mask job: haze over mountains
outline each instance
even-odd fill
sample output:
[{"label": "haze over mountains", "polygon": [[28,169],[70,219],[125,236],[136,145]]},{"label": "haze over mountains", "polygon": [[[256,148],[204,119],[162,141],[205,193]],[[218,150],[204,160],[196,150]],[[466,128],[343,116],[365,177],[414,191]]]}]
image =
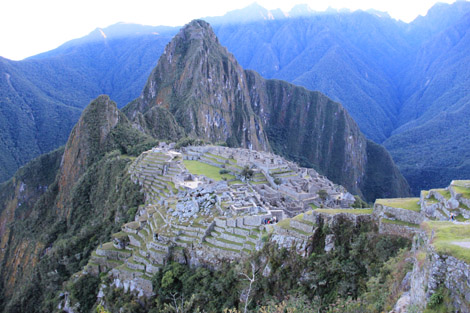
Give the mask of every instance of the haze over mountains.
[{"label": "haze over mountains", "polygon": [[[367,137],[386,146],[415,191],[448,184],[451,179],[464,178],[470,176],[470,165],[466,161],[470,155],[470,146],[465,138],[470,126],[465,118],[465,113],[470,102],[468,90],[470,79],[468,71],[470,2],[457,2],[451,5],[436,4],[427,15],[407,24],[392,19],[385,14],[377,12],[335,12],[316,13],[303,6],[295,7],[288,16],[279,11],[268,11],[257,5],[229,13],[223,17],[208,18],[222,45],[226,46],[244,68],[256,70],[266,78],[282,79],[312,90],[318,90],[344,105]],[[4,168],[0,169],[0,176],[4,181],[21,165],[33,157],[64,143],[73,124],[78,118],[80,109],[99,94],[106,93],[121,106],[138,96],[151,70],[166,44],[178,30],[174,28],[118,24],[102,30],[98,29],[88,36],[67,43],[55,50],[18,62],[2,59],[1,81],[3,85],[0,116],[3,120],[0,141]],[[25,125],[23,137],[15,129],[18,124]],[[13,104],[23,101],[23,110]]]}]

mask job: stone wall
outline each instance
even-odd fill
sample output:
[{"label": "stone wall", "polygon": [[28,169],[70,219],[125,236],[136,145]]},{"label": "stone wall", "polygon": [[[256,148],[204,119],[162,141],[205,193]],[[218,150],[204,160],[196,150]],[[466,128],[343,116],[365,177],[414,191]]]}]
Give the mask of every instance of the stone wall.
[{"label": "stone wall", "polygon": [[411,304],[421,308],[425,307],[430,298],[440,286],[444,286],[449,291],[452,303],[457,312],[470,312],[470,264],[451,256],[447,255],[439,255],[431,245],[432,238],[428,238],[425,234],[421,234],[414,240],[413,249],[419,253],[426,253],[425,259],[420,261],[415,260],[411,278],[411,286],[409,294],[411,299]]},{"label": "stone wall", "polygon": [[403,209],[390,207],[380,204],[375,203],[373,214],[378,218],[383,218],[402,221],[418,225],[422,223],[426,218],[421,212],[417,212],[410,210]]},{"label": "stone wall", "polygon": [[407,238],[412,239],[417,232],[419,232],[419,227],[413,227],[402,225],[395,224],[391,224],[380,222],[379,225],[379,233],[384,234],[406,237]]}]

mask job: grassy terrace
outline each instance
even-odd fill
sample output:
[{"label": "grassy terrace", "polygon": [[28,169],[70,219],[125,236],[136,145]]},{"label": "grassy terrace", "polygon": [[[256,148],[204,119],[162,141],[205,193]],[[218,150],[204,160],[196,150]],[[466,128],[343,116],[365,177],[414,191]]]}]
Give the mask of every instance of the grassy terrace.
[{"label": "grassy terrace", "polygon": [[459,186],[457,185],[452,185],[452,187],[455,191],[456,192],[462,194],[463,197],[466,198],[470,198],[470,188],[466,187]]},{"label": "grassy terrace", "polygon": [[392,220],[384,218],[381,221],[382,223],[398,225],[411,227],[415,228],[419,228],[420,226],[417,224],[415,224],[399,220]]},{"label": "grassy terrace", "polygon": [[451,198],[451,195],[449,191],[445,189],[432,189],[432,191],[435,191],[439,193],[445,198],[448,200]]},{"label": "grassy terrace", "polygon": [[426,203],[430,204],[434,204],[440,202],[433,196],[431,197],[426,199],[426,198],[424,199]]},{"label": "grassy terrace", "polygon": [[320,213],[337,214],[341,213],[358,214],[372,214],[373,210],[371,209],[315,209],[315,211]]},{"label": "grassy terrace", "polygon": [[455,186],[460,186],[466,188],[470,188],[470,180],[454,180],[452,185]]},{"label": "grassy terrace", "polygon": [[210,157],[219,159],[223,160],[227,160],[229,159],[218,155],[216,155],[211,153],[207,153],[204,155],[209,156],[210,156]]},{"label": "grassy terrace", "polygon": [[220,168],[199,161],[191,160],[183,160],[184,165],[188,170],[191,173],[195,175],[203,175],[211,179],[213,179],[217,181],[223,180],[225,178],[226,180],[230,180],[235,178],[236,177],[230,174],[220,174]]},{"label": "grassy terrace", "polygon": [[392,199],[378,199],[376,200],[376,204],[380,204],[386,206],[395,208],[399,208],[413,211],[420,212],[421,209],[419,203],[418,205],[419,198],[396,198]]},{"label": "grassy terrace", "polygon": [[312,226],[316,224],[310,221],[302,219],[304,218],[304,213],[302,213],[294,217],[293,218],[293,219],[304,224],[305,224]]},{"label": "grassy terrace", "polygon": [[229,251],[233,252],[240,253],[240,250],[233,249],[219,246],[213,244],[208,242],[203,242],[202,244],[213,248],[222,250]]},{"label": "grassy terrace", "polygon": [[466,248],[456,245],[455,242],[470,242],[470,225],[460,225],[450,222],[428,221],[422,224],[429,237],[434,229],[434,238],[432,244],[435,248],[437,252],[450,255],[455,257],[468,263],[470,263],[470,248]]},{"label": "grassy terrace", "polygon": [[300,234],[307,236],[313,235],[312,234],[296,228],[291,227],[290,224],[290,220],[292,219],[285,219],[275,224],[273,224],[284,229],[299,233]]}]

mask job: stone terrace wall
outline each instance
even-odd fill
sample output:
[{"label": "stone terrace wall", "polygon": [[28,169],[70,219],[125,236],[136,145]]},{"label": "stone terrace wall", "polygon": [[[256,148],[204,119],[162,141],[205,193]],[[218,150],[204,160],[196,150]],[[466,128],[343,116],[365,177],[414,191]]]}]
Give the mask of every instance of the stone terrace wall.
[{"label": "stone terrace wall", "polygon": [[439,255],[430,244],[432,240],[422,233],[413,245],[413,249],[419,251],[423,251],[427,254],[423,262],[415,261],[411,278],[411,288],[409,294],[411,299],[411,303],[419,307],[424,308],[431,297],[442,284],[449,290],[454,307],[460,312],[470,312],[470,265],[451,256],[445,255]]},{"label": "stone terrace wall", "polygon": [[390,207],[380,204],[375,203],[373,214],[379,218],[393,219],[419,225],[425,220],[425,216],[421,212],[417,212],[410,210],[403,209]]}]

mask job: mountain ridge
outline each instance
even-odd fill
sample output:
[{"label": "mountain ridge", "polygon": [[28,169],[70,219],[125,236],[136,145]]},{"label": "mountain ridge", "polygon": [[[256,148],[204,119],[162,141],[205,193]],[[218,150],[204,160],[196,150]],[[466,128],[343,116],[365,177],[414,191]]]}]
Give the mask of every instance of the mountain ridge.
[{"label": "mountain ridge", "polygon": [[[408,194],[408,185],[394,165],[392,160],[383,147],[372,148],[345,109],[322,94],[278,80],[266,80],[253,71],[244,71],[233,56],[219,42],[210,25],[202,20],[195,20],[184,27],[166,47],[140,96],[123,109],[139,130],[149,129],[149,111],[153,116],[157,107],[165,118],[165,125],[173,125],[168,129],[183,129],[184,136],[206,140],[214,143],[221,142],[233,147],[243,147],[258,150],[273,151],[305,166],[312,167],[352,192],[365,195],[369,201],[378,197]],[[386,160],[387,167],[368,167],[369,161],[377,158]],[[366,183],[374,173],[377,177],[373,188]],[[158,139],[175,139],[163,132]]]},{"label": "mountain ridge", "polygon": [[[434,46],[439,47],[438,33],[456,23],[469,9],[469,1],[437,5],[429,14],[408,24],[379,15],[364,12],[317,14],[307,17],[266,20],[240,25],[219,23],[214,29],[221,43],[233,53],[244,68],[254,69],[267,78],[281,78],[323,92],[346,107],[368,138],[380,143],[390,136],[404,136],[396,133],[399,115],[415,117],[400,106],[407,100],[403,93],[407,86],[417,86],[419,93],[427,79],[413,79],[412,75],[427,76],[424,67],[426,63],[416,61],[416,54],[421,52],[426,42],[436,40]],[[110,94],[120,107],[137,97],[150,72],[156,64],[156,56],[162,53],[164,46],[178,30],[161,28],[156,36],[157,28],[120,24],[116,26],[123,33],[128,25],[130,37],[113,38],[111,28],[101,30],[108,35],[107,46],[100,42],[68,45],[67,51],[59,50],[39,58],[16,62],[6,61],[15,67],[22,79],[26,79],[55,101],[67,106],[80,108],[100,94]],[[39,137],[44,141],[50,141],[51,145],[42,145],[32,153],[18,153],[16,146],[24,146],[24,141],[11,137],[12,148],[2,149],[7,169],[3,171],[3,180],[7,179],[17,167],[36,155],[64,143],[74,122],[70,122],[52,137],[48,132]],[[467,81],[463,74],[465,65],[452,59],[440,58],[432,75],[446,80],[449,74],[458,73],[464,87]],[[459,91],[463,88],[445,89],[446,84],[438,84],[436,91],[440,86],[447,98],[441,107],[447,111],[447,103],[454,103],[455,111],[467,101]],[[415,193],[430,186],[419,185],[420,173],[404,170],[405,177],[418,183],[412,186]],[[410,163],[400,163],[400,147],[391,146],[396,140],[390,140],[386,144],[402,169],[409,168]],[[427,111],[429,96],[425,100],[415,97],[406,107],[420,106]],[[428,115],[421,121],[401,119],[400,123],[408,122],[406,129],[419,126],[433,116]],[[444,144],[429,144],[429,148],[434,145],[438,154],[447,153]],[[418,151],[412,151],[414,164],[426,157]],[[31,123],[38,129],[55,122],[48,120],[44,123]],[[436,186],[445,185],[449,182],[436,179],[432,184]],[[299,65],[311,64],[302,71],[296,69]],[[39,97],[41,103],[48,105],[49,101]],[[10,117],[17,108],[8,108]],[[26,135],[31,137],[35,134],[31,128]],[[173,128],[172,132],[176,137],[180,130]],[[402,144],[412,139],[398,139]],[[463,155],[468,150],[465,144],[462,148]],[[420,68],[410,71],[418,62]],[[432,96],[434,92],[427,88],[427,94]],[[9,118],[4,125],[9,125],[13,118]],[[29,107],[37,105],[28,100]],[[72,117],[77,121],[79,111]],[[96,33],[98,39],[103,40],[103,36]],[[462,172],[460,178],[470,174]],[[309,55],[315,56],[314,63]],[[458,54],[451,53],[452,58]],[[408,145],[407,150],[414,148]]]}]

